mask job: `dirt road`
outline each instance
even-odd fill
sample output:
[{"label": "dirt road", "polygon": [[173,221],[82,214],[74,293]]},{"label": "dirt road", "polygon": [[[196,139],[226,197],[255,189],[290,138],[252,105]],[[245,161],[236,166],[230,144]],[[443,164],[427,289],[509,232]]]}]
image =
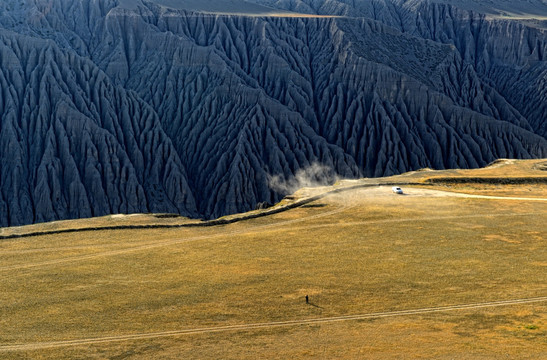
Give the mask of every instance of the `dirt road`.
[{"label": "dirt road", "polygon": [[[336,209],[312,215],[265,225],[252,226],[247,229],[230,231],[219,234],[172,239],[166,241],[152,242],[124,248],[99,252],[91,254],[66,257],[28,264],[19,264],[0,267],[0,273],[12,272],[16,270],[24,270],[36,269],[49,266],[88,260],[103,257],[114,256],[162,247],[208,239],[221,238],[237,235],[258,232],[274,227],[286,229],[286,226],[297,223],[325,217],[349,210],[357,205],[353,203],[339,202]],[[547,201],[547,199],[543,198],[500,197],[494,196],[473,195],[418,188],[405,188],[405,195],[396,195],[391,193],[390,187],[379,187],[356,190],[361,192],[364,197],[390,196],[413,197],[418,196],[470,198],[500,200],[539,201]],[[536,215],[535,213],[517,214],[510,213],[493,215],[489,214],[478,214],[454,216],[396,219],[374,220],[369,221],[328,224],[302,226],[297,229],[329,227],[329,226],[360,225],[386,223],[409,222],[415,221],[460,219],[497,216],[506,217]],[[11,273],[9,277],[25,275],[20,271],[16,274]],[[49,248],[43,251],[51,251]]]},{"label": "dirt road", "polygon": [[530,201],[547,202],[547,198],[514,197],[497,196],[481,195],[477,195],[454,192],[427,189],[419,188],[413,188],[411,187],[404,189],[405,193],[406,194],[402,196],[422,196],[443,197],[447,197],[468,198],[477,199],[500,200]]},{"label": "dirt road", "polygon": [[241,324],[214,327],[196,328],[157,332],[143,333],[68,340],[60,341],[40,342],[10,345],[0,345],[0,352],[31,351],[52,348],[91,345],[118,342],[160,338],[201,334],[251,330],[269,328],[299,326],[326,323],[404,316],[418,315],[422,314],[463,310],[469,310],[485,308],[529,304],[547,302],[547,297],[517,299],[478,303],[454,305],[385,312],[370,313],[332,317],[292,320],[273,322]]},{"label": "dirt road", "polygon": [[[18,344],[0,345],[0,353],[5,353],[19,351],[29,351],[52,348],[79,346],[189,335],[239,331],[250,331],[255,329],[297,326],[345,321],[415,315],[442,312],[539,303],[547,302],[547,296],[540,297],[444,306],[417,309],[359,314],[341,316],[291,320],[274,322],[254,323],[184,329],[167,331],[107,336],[100,337]],[[262,225],[255,226],[213,235],[205,235],[152,242],[147,242],[136,246],[110,249],[96,253],[65,257],[31,264],[20,264],[0,267],[0,271],[7,277],[20,276],[33,270],[49,266],[88,260],[108,256],[113,256],[194,241],[206,240],[262,231],[266,229],[276,228],[285,229],[287,225],[297,225],[290,228],[294,230],[336,226],[345,226],[387,223],[410,222],[428,220],[432,221],[484,217],[510,217],[536,215],[536,213],[515,214],[511,213],[493,214],[489,213],[464,215],[393,219],[367,220],[341,223],[298,224],[313,219],[317,219],[330,216],[345,211],[350,211],[357,204],[334,201],[335,209],[321,212],[308,216]],[[406,195],[401,196],[401,200],[411,198],[415,196],[473,198],[481,199],[531,201],[547,201],[546,199],[473,195],[464,194],[418,188],[405,188]],[[366,197],[396,197],[401,195],[392,194],[389,186],[358,190]],[[42,249],[47,252],[52,249]]]},{"label": "dirt road", "polygon": [[[5,272],[11,272],[17,270],[26,270],[40,268],[48,266],[81,261],[110,256],[115,256],[135,252],[184,243],[217,238],[223,238],[236,235],[258,232],[273,227],[280,227],[292,224],[333,215],[350,209],[356,205],[342,205],[336,209],[300,218],[283,221],[271,224],[249,227],[249,229],[229,231],[213,235],[206,235],[184,238],[171,239],[166,241],[152,242],[139,245],[85,255],[79,255],[28,264],[20,264],[0,267],[0,273]],[[10,277],[24,274],[22,271],[15,274],[9,274]],[[51,252],[51,249],[43,249],[43,251]]]}]

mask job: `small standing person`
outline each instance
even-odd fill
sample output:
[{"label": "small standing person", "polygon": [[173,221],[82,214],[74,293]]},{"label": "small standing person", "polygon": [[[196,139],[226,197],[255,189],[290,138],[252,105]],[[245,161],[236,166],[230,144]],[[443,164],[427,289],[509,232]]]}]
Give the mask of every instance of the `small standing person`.
[{"label": "small standing person", "polygon": [[306,304],[309,304],[309,299],[308,295],[305,296]]}]

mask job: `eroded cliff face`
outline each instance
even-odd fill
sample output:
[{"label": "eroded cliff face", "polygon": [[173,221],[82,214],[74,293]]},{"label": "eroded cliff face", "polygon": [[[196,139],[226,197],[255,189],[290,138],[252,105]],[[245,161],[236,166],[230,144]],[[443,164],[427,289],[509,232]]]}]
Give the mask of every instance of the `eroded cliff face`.
[{"label": "eroded cliff face", "polygon": [[482,81],[490,85],[511,105],[528,120],[534,131],[542,136],[547,138],[547,54],[547,2],[543,0],[513,1],[506,0],[484,1],[462,0],[380,0],[364,1],[342,0],[253,0],[257,2],[289,10],[316,14],[364,17],[376,20],[406,34],[454,46],[466,65],[472,67]]},{"label": "eroded cliff face", "polygon": [[[323,171],[313,173],[314,180],[329,182],[337,177],[384,176],[420,168],[478,167],[500,157],[523,158],[547,156],[545,33],[516,22],[465,19],[467,12],[435,3],[373,1],[376,13],[349,6],[354,2],[302,1],[297,3],[323,14],[354,15],[350,17],[284,17],[206,14],[165,7],[151,1],[123,0],[9,0],[0,5],[0,177],[0,226],[125,212],[175,212],[189,216],[212,217],[251,209],[261,202],[277,202],[285,192],[270,181],[290,181],[300,170],[319,165]],[[303,11],[287,2],[254,1],[294,11]],[[444,15],[434,16],[441,8],[454,13],[451,21]]]},{"label": "eroded cliff face", "polygon": [[88,60],[60,50],[55,44],[15,34],[0,34],[0,112],[1,116],[0,155],[1,194],[0,199],[0,223],[13,225],[58,219],[94,216],[115,213],[171,211],[196,216],[197,212],[193,195],[189,192],[184,168],[172,143],[163,130],[154,110],[134,94],[112,84],[107,76]]}]

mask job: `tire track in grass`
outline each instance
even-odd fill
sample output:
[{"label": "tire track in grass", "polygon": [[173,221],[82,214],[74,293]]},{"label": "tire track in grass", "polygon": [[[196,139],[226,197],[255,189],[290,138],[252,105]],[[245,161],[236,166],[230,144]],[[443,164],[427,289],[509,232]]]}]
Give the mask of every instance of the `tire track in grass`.
[{"label": "tire track in grass", "polygon": [[[302,222],[337,214],[337,213],[349,210],[355,206],[346,205],[333,210],[295,219],[288,220],[270,224],[255,226],[247,229],[239,230],[235,230],[219,234],[215,234],[203,235],[186,238],[181,238],[157,242],[153,242],[125,248],[94,253],[93,254],[81,255],[49,260],[40,262],[5,266],[0,268],[0,272],[9,272],[17,270],[30,270],[53,265],[57,265],[94,259],[96,258],[123,255],[135,252],[184,243],[202,240],[207,240],[251,233],[273,227],[285,226],[290,224]],[[10,278],[17,275],[22,275],[25,273],[21,272],[16,274],[10,274]]]},{"label": "tire track in grass", "polygon": [[[346,205],[334,210],[296,219],[283,221],[271,224],[255,226],[244,230],[237,230],[219,234],[204,235],[187,238],[148,243],[132,247],[95,253],[91,254],[68,257],[29,264],[23,264],[0,267],[0,272],[19,270],[26,270],[61,264],[88,260],[103,257],[122,255],[140,251],[202,240],[221,238],[237,235],[248,234],[274,227],[283,227],[292,224],[311,220],[331,215],[348,210],[357,206],[357,205],[350,206]],[[322,228],[334,226],[348,226],[369,225],[387,223],[399,223],[421,221],[428,221],[451,220],[476,218],[485,217],[514,217],[523,216],[542,215],[542,213],[530,213],[516,214],[512,213],[504,214],[479,214],[415,218],[399,219],[369,220],[358,222],[316,224],[293,228],[295,230],[301,230]],[[487,195],[480,198],[489,198]],[[22,275],[22,273],[10,275]],[[466,196],[456,196],[459,197],[468,197]]]},{"label": "tire track in grass", "polygon": [[[244,230],[233,231],[221,234],[204,235],[182,239],[175,239],[166,241],[149,243],[133,247],[94,253],[92,254],[75,256],[28,264],[23,264],[0,267],[0,272],[4,272],[18,270],[25,270],[44,267],[47,266],[88,260],[97,258],[129,254],[135,252],[202,240],[209,240],[217,238],[222,238],[237,235],[249,234],[266,229],[270,227],[278,227],[326,216],[349,209],[351,207],[346,207],[320,214],[323,216],[315,215],[308,217],[290,220],[278,223],[258,226]],[[454,220],[487,217],[518,217],[523,216],[542,215],[537,213],[509,214],[481,214],[450,216],[429,217],[400,219],[393,219],[375,220],[359,221],[343,223],[330,223],[309,225],[291,228],[291,230],[307,230],[323,228],[335,226],[358,226],[380,224],[398,223],[424,221]],[[279,230],[285,231],[285,228]],[[11,276],[18,274],[12,274]]]},{"label": "tire track in grass", "polygon": [[[28,264],[11,265],[0,267],[0,273],[9,271],[20,270],[27,270],[39,268],[46,266],[82,261],[103,257],[122,255],[134,252],[202,240],[226,237],[251,233],[274,227],[283,227],[292,224],[311,220],[335,214],[341,212],[346,211],[358,206],[357,204],[351,205],[344,204],[339,208],[329,211],[296,219],[288,220],[264,225],[260,225],[241,230],[236,230],[220,234],[204,235],[180,239],[182,238],[164,241],[147,243],[140,245],[114,250],[99,252],[91,254],[74,256]],[[375,220],[348,223],[347,225],[359,225],[402,222],[423,221],[432,220],[430,221],[484,217],[507,216],[520,216],[537,215],[537,213],[527,213],[525,214],[479,214],[439,217],[430,217],[406,219],[395,219]],[[459,198],[470,198],[500,200],[539,201],[547,201],[545,198],[522,198],[500,197],[481,195],[473,195],[434,190],[427,191]],[[316,200],[348,190],[356,190],[366,188],[364,187],[350,187],[346,189],[341,189],[312,197]],[[310,228],[318,228],[332,226],[339,226],[347,224],[321,224],[305,226],[301,229]],[[302,201],[302,206],[313,201]],[[10,275],[22,275],[22,273]]]},{"label": "tire track in grass", "polygon": [[55,348],[91,345],[104,344],[108,343],[174,337],[189,335],[206,334],[241,331],[250,331],[258,329],[268,329],[282,327],[290,327],[329,323],[404,316],[420,315],[424,314],[463,310],[472,310],[495,307],[530,304],[547,302],[547,296],[541,297],[506,300],[476,303],[443,306],[404,310],[329,317],[269,322],[195,328],[158,332],[143,333],[68,340],[5,345],[0,345],[0,352],[32,351]]}]

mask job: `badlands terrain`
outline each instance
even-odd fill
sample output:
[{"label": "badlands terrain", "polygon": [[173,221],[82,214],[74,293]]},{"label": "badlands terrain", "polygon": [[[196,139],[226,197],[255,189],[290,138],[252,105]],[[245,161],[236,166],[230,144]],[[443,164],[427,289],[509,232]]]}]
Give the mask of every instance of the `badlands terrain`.
[{"label": "badlands terrain", "polygon": [[[116,215],[0,229],[0,359],[181,359],[331,358],[538,359],[547,356],[547,247],[547,159],[522,161],[500,160],[483,169],[433,171],[429,169],[379,179],[340,180],[332,186],[302,188],[271,208],[205,222],[167,214]],[[391,186],[402,186],[404,195],[393,194]]]},{"label": "badlands terrain", "polygon": [[547,36],[545,28],[546,6],[543,0],[510,1],[340,0],[2,0],[0,8],[0,227],[118,214],[162,212],[207,219],[256,209],[259,204],[275,204],[290,192],[283,184],[319,166],[323,171],[312,171],[315,183],[332,184],[336,179],[388,176],[422,168],[479,168],[499,158],[544,158],[547,154]]},{"label": "badlands terrain", "polygon": [[[369,0],[0,0],[0,359],[179,359],[334,358],[535,359],[547,357],[547,247],[547,4],[545,0]],[[402,186],[404,195],[392,193],[391,186]]]}]

